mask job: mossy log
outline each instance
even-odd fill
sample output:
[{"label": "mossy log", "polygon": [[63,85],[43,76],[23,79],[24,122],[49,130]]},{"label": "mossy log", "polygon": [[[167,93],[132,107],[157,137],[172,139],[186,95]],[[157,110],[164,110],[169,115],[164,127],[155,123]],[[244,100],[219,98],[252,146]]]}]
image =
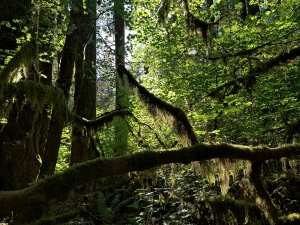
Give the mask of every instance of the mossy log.
[{"label": "mossy log", "polygon": [[149,151],[141,152],[130,155],[112,158],[99,158],[76,165],[68,169],[61,173],[46,178],[24,189],[16,191],[0,192],[0,212],[18,211],[32,208],[47,204],[49,201],[53,202],[64,201],[72,190],[76,187],[90,181],[104,177],[120,174],[124,174],[133,171],[141,171],[150,169],[162,165],[173,163],[188,163],[192,161],[196,161],[207,160],[217,158],[225,158],[255,161],[260,161],[270,159],[278,159],[282,157],[289,157],[300,154],[300,145],[288,145],[275,148],[261,147],[251,147],[223,144],[207,145],[209,144],[197,144],[193,146],[174,150]]}]

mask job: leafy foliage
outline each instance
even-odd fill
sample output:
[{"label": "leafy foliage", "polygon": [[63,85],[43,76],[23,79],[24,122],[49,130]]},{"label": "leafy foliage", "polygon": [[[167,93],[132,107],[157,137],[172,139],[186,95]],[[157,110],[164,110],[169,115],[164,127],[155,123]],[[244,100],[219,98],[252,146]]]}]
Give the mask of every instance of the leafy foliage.
[{"label": "leafy foliage", "polygon": [[[72,126],[82,130],[82,137],[103,161],[118,155],[117,146],[121,146],[116,137],[126,136],[126,157],[130,157],[132,153],[147,151],[149,158],[138,158],[139,170],[147,160],[156,165],[154,158],[150,158],[152,151],[194,145],[200,142],[209,143],[212,147],[221,142],[253,146],[262,145],[273,147],[286,143],[298,142],[300,129],[299,108],[300,63],[299,32],[300,13],[297,0],[277,1],[254,1],[250,0],[228,1],[197,0],[193,1],[151,0],[147,2],[136,0],[125,2],[124,19],[129,32],[123,51],[126,57],[126,68],[119,64],[117,71],[124,90],[131,94],[126,109],[114,111],[116,96],[116,77],[114,40],[115,28],[113,13],[119,10],[118,1],[97,1],[96,28],[97,61],[89,65],[97,69],[97,117],[91,120],[80,117],[70,110],[75,104],[73,99],[68,99],[69,91],[65,87],[80,78],[72,78],[73,68],[75,75],[83,71],[84,51],[88,40],[78,40],[83,35],[74,33],[85,30],[83,16],[89,14],[92,7],[88,1],[51,0],[37,2],[30,6],[28,15],[1,21],[1,28],[14,34],[18,28],[18,34],[14,44],[7,49],[0,49],[1,70],[0,77],[0,122],[3,129],[18,120],[20,111],[28,104],[33,113],[31,132],[26,132],[25,139],[36,138],[30,147],[40,145],[38,136],[32,137],[33,133],[41,131],[40,116],[44,113],[56,122],[60,120],[65,128],[58,141],[62,140],[56,163],[57,176],[64,172],[68,165],[71,144],[74,140],[75,134],[71,132]],[[201,223],[205,224],[278,223],[300,219],[298,215],[291,214],[298,208],[299,194],[293,187],[298,185],[298,159],[282,159],[280,164],[273,160],[253,162],[251,168],[247,163],[235,162],[227,158],[192,163],[192,167],[174,165],[157,168],[156,176],[140,173],[137,178],[144,181],[137,187],[130,188],[135,182],[125,184],[131,192],[125,199],[124,189],[109,200],[97,187],[97,210],[92,212],[98,222],[111,225],[124,207],[130,212],[127,221],[133,224],[163,223],[178,224]],[[42,62],[51,64],[54,69],[54,78],[58,77],[57,86],[42,84],[43,71],[38,71]],[[70,79],[66,83],[60,60],[62,48],[73,60],[69,68]],[[126,127],[115,132],[112,125],[120,123],[115,117],[126,118]],[[77,170],[67,180],[75,187]],[[10,143],[8,138],[1,144],[0,159],[4,160],[2,147]],[[252,150],[263,154],[267,147],[257,147]],[[228,152],[225,144],[220,144],[221,151]],[[71,95],[75,88],[71,85]],[[193,156],[185,155],[188,160]],[[290,218],[283,215],[290,214]]]}]

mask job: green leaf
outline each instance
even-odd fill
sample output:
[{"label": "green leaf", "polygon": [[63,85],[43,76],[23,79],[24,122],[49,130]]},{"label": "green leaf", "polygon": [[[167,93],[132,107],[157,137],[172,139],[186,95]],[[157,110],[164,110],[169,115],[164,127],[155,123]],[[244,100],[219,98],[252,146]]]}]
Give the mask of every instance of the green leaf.
[{"label": "green leaf", "polygon": [[214,134],[218,135],[221,130],[217,129],[215,130],[209,133]]},{"label": "green leaf", "polygon": [[131,208],[138,209],[139,207],[140,206],[136,203],[132,204],[131,204],[126,207]]},{"label": "green leaf", "polygon": [[238,97],[237,95],[228,95],[230,96],[226,96],[224,100],[224,102],[229,104],[234,102],[237,101]]},{"label": "green leaf", "polygon": [[211,109],[217,111],[218,111],[223,109],[224,107],[224,105],[222,104],[218,104],[216,105]]}]

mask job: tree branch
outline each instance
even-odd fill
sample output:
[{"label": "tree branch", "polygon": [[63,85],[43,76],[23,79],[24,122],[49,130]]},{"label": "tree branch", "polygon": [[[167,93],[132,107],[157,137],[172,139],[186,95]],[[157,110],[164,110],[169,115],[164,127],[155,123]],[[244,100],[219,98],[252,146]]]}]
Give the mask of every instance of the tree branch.
[{"label": "tree branch", "polygon": [[197,137],[186,115],[182,109],[178,108],[167,102],[162,100],[151,93],[144,87],[140,85],[128,70],[121,64],[117,66],[118,75],[123,85],[129,84],[132,88],[136,88],[138,92],[138,95],[141,101],[146,105],[149,112],[154,116],[159,116],[167,122],[172,124],[174,132],[176,133],[178,137],[182,140],[183,144],[188,143],[187,145],[193,145],[199,142],[198,141]]},{"label": "tree branch", "polygon": [[[229,50],[228,53],[223,55],[224,56],[208,57],[207,58],[208,60],[212,60],[212,61],[220,59],[226,57],[224,58],[232,57],[241,56],[239,57],[247,56],[254,53],[255,51],[260,49],[266,46],[282,44],[284,43],[273,43],[285,37],[287,37],[291,35],[293,33],[299,30],[300,28],[298,27],[296,27],[296,28],[290,31],[285,34],[270,41],[257,46],[249,49],[245,49],[234,53],[231,53]],[[289,43],[288,41],[287,43]]]},{"label": "tree branch", "polygon": [[122,117],[129,116],[135,118],[133,114],[129,111],[125,109],[121,109],[123,110],[116,110],[109,112],[106,113],[100,116],[93,120],[89,120],[81,117],[71,112],[70,113],[73,118],[72,117],[72,121],[79,125],[88,127],[89,128],[100,128],[107,124],[111,123],[114,118],[117,117]]},{"label": "tree branch", "polygon": [[246,146],[242,146],[225,144],[212,145],[202,144],[197,144],[191,147],[182,148],[177,150],[151,151],[147,151],[114,158],[99,158],[73,166],[63,172],[46,178],[25,189],[14,191],[0,192],[0,212],[18,211],[38,207],[50,202],[64,201],[72,190],[78,186],[90,181],[104,177],[135,171],[141,171],[150,169],[159,166],[172,163],[181,163],[185,164],[194,161],[198,161],[207,160],[215,158],[225,158],[245,160],[249,160],[255,162],[270,159],[278,159],[282,157],[289,157],[300,154],[300,145],[288,145],[276,148],[260,147],[251,148]]},{"label": "tree branch", "polygon": [[276,57],[274,58],[269,59],[268,61],[257,67],[256,67],[249,71],[248,75],[228,82],[221,85],[217,87],[212,91],[205,96],[204,98],[216,96],[221,90],[230,88],[231,87],[242,84],[247,85],[249,80],[252,81],[256,80],[256,77],[268,72],[278,66],[282,66],[282,64],[286,64],[289,60],[293,60],[300,56],[300,47],[298,47],[291,50],[287,53],[286,52],[282,53]]}]

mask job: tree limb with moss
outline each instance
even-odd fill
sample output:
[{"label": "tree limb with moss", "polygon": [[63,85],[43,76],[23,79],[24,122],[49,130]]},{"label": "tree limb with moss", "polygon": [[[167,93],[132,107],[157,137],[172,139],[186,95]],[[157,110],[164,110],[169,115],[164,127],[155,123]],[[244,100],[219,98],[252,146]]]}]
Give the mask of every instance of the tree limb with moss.
[{"label": "tree limb with moss", "polygon": [[24,189],[15,191],[0,192],[0,212],[19,211],[37,207],[50,203],[64,201],[67,199],[72,190],[77,187],[93,180],[113,175],[122,174],[134,171],[143,171],[155,167],[172,163],[179,163],[186,164],[195,161],[200,161],[218,158],[226,158],[244,160],[248,160],[254,162],[258,162],[270,159],[279,159],[283,157],[290,157],[300,155],[300,145],[290,145],[280,146],[276,148],[260,147],[252,147],[224,144],[209,145],[207,144],[197,144],[192,146],[178,149],[155,151],[147,151],[119,157],[111,158],[100,158],[75,165],[61,173],[56,174],[39,181]]},{"label": "tree limb with moss", "polygon": [[167,122],[173,126],[173,130],[182,141],[186,145],[192,145],[198,143],[197,137],[194,131],[183,110],[157,97],[153,94],[149,92],[146,88],[140,85],[129,71],[121,64],[117,67],[118,75],[124,87],[128,83],[132,90],[135,88],[141,101],[147,106],[147,108],[151,115],[155,116],[159,116]]},{"label": "tree limb with moss", "polygon": [[[217,87],[212,91],[207,94],[204,98],[210,97],[214,97],[218,96],[221,91],[224,90],[228,90],[237,86],[238,88],[236,91],[242,86],[239,85],[243,84],[246,88],[252,88],[252,87],[256,82],[256,77],[262,75],[279,66],[282,66],[283,64],[287,64],[289,61],[297,59],[300,55],[300,47],[297,47],[292,49],[288,52],[284,52],[273,58],[272,58],[258,66],[249,71],[247,75],[228,82],[221,85]],[[235,94],[237,93],[232,93]]]}]

